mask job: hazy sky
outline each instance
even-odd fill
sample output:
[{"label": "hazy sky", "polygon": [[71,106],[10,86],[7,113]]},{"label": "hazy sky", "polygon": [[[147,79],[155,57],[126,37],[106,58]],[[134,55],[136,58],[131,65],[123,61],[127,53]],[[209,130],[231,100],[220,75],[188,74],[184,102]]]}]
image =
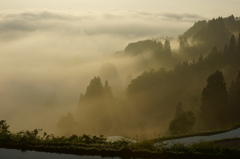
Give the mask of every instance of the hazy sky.
[{"label": "hazy sky", "polygon": [[40,8],[43,9],[66,10],[137,10],[160,11],[167,12],[184,13],[188,13],[197,14],[205,16],[209,16],[211,18],[217,16],[228,16],[231,14],[238,16],[240,13],[239,8],[240,4],[240,0],[194,0],[196,1],[190,0],[131,0],[50,0],[52,1],[46,0],[0,0],[0,9],[27,9],[25,8],[32,9]]}]

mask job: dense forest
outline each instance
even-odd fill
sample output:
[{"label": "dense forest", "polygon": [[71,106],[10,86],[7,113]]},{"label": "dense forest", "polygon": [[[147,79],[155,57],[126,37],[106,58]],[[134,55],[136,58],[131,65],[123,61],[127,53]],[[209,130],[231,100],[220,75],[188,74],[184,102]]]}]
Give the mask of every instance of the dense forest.
[{"label": "dense forest", "polygon": [[[61,118],[57,124],[58,129],[65,135],[78,134],[88,133],[86,134],[123,135],[138,138],[150,138],[170,134],[172,135],[223,129],[227,128],[233,124],[239,122],[240,105],[239,101],[240,95],[240,19],[233,16],[225,18],[221,17],[207,21],[199,21],[178,38],[179,44],[178,50],[171,49],[171,40],[165,39],[164,43],[157,39],[152,39],[140,41],[128,44],[124,50],[111,55],[109,59],[114,58],[136,58],[140,59],[137,63],[133,63],[129,70],[132,71],[136,68],[142,73],[135,77],[128,77],[128,83],[125,89],[121,89],[124,95],[120,97],[114,93],[121,85],[117,72],[117,65],[111,63],[111,61],[100,70],[100,75],[93,78],[88,85],[85,93],[81,93],[76,111],[67,113]],[[108,74],[108,76],[100,76],[103,74]]]}]

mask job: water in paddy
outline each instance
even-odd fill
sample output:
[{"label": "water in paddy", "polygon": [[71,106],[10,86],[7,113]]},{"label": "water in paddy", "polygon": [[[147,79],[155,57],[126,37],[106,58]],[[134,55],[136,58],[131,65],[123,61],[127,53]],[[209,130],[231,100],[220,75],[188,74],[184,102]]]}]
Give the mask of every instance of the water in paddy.
[{"label": "water in paddy", "polygon": [[236,129],[222,133],[217,134],[213,135],[205,136],[198,136],[188,137],[176,139],[169,140],[163,141],[163,143],[171,145],[171,144],[178,143],[187,144],[198,143],[202,141],[208,141],[219,140],[231,138],[240,138],[240,128],[238,128]]},{"label": "water in paddy", "polygon": [[0,159],[120,159],[119,157],[115,157],[113,158],[109,157],[93,156],[81,156],[68,154],[64,154],[50,153],[44,152],[28,151],[24,151],[12,149],[8,149],[0,148]]}]

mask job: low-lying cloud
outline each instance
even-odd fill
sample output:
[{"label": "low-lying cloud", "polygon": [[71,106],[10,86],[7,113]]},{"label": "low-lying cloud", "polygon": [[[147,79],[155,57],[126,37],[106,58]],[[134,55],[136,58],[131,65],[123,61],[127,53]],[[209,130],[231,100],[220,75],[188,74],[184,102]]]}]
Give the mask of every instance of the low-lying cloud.
[{"label": "low-lying cloud", "polygon": [[[91,35],[106,34],[116,35],[125,37],[128,36],[141,37],[148,36],[150,37],[158,35],[165,36],[176,36],[183,31],[188,27],[192,25],[192,22],[202,19],[201,16],[189,14],[160,13],[139,11],[137,12],[133,11],[105,12],[90,11],[72,12],[63,12],[41,11],[26,11],[24,12],[7,12],[1,13],[0,18],[0,24],[1,34],[0,38],[3,39],[9,34],[18,33],[23,36],[27,33],[30,32],[42,31],[47,32],[55,32],[59,34],[63,34],[71,36]],[[166,35],[166,31],[173,33],[170,35]],[[177,21],[178,26],[174,25]]]},{"label": "low-lying cloud", "polygon": [[182,14],[170,13],[165,13],[161,15],[166,17],[165,18],[179,21],[192,22],[196,22],[196,20],[202,20],[205,18],[201,16],[196,14],[192,14],[186,13]]},{"label": "low-lying cloud", "polygon": [[[10,125],[17,130],[39,128],[54,132],[55,126],[60,117],[69,111],[74,110],[78,104],[80,93],[84,93],[89,82],[93,77],[99,75],[99,71],[102,65],[107,62],[115,62],[105,60],[104,57],[117,51],[122,50],[130,42],[152,38],[168,36],[172,37],[176,37],[184,32],[189,27],[193,25],[193,22],[202,18],[196,15],[180,15],[180,17],[173,14],[169,14],[139,11],[118,11],[114,12],[96,11],[86,11],[72,12],[70,11],[28,10],[26,11],[10,11],[0,12],[0,72],[1,76],[0,83],[0,104],[1,110],[0,114],[1,118],[6,119]],[[131,59],[119,61],[115,60],[120,76],[124,79],[130,72],[127,66],[131,67]]]}]

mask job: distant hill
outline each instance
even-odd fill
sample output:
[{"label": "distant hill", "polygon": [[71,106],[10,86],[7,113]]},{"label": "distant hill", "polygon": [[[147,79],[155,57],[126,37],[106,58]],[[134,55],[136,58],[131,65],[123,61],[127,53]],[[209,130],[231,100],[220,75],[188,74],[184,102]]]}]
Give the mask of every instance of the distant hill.
[{"label": "distant hill", "polygon": [[[211,20],[207,21],[201,21],[197,22],[182,35],[181,35],[179,39],[183,44],[184,47],[180,48],[180,53],[186,57],[192,59],[197,57],[201,54],[205,55],[209,53],[212,49],[213,47],[217,47],[219,49],[223,49],[223,46],[229,42],[231,35],[235,35],[237,37],[240,32],[240,18],[238,17],[234,17],[233,15],[225,18],[220,17],[216,19],[215,18]],[[186,43],[190,44],[188,45],[184,44]]]},{"label": "distant hill", "polygon": [[172,52],[171,45],[170,41],[166,39],[163,44],[160,40],[156,39],[146,39],[148,40],[144,40],[130,43],[125,47],[124,51],[116,53],[114,56],[117,57],[129,57],[129,56],[135,59],[136,63],[135,62],[136,67],[143,71],[154,68],[165,67],[172,67],[179,62],[174,52]]},{"label": "distant hill", "polygon": [[190,38],[197,34],[202,28],[207,26],[207,24],[208,24],[206,20],[202,21],[199,21],[197,22],[183,34],[184,37],[189,38]]},{"label": "distant hill", "polygon": [[132,57],[136,56],[141,57],[140,64],[144,69],[160,67],[171,67],[183,60],[192,60],[198,58],[201,54],[205,57],[211,52],[214,47],[218,49],[223,49],[224,45],[228,43],[230,39],[231,35],[235,35],[236,38],[240,32],[240,18],[232,16],[224,18],[221,17],[207,21],[205,20],[197,22],[185,32],[179,36],[179,50],[172,51],[170,41],[166,40],[164,43],[159,40],[154,39],[150,39],[129,43],[123,51],[119,53],[115,54],[115,56],[132,56]]},{"label": "distant hill", "polygon": [[138,55],[144,53],[151,52],[156,53],[158,52],[159,54],[163,54],[163,44],[159,41],[158,43],[156,40],[152,40],[148,39],[148,40],[139,41],[137,42],[129,43],[124,50],[124,52],[125,52],[131,55]]},{"label": "distant hill", "polygon": [[200,21],[196,23],[183,34],[184,37],[188,38],[192,38],[192,43],[196,44],[200,42],[204,42],[205,46],[206,44],[210,44],[219,47],[223,46],[223,45],[229,41],[231,35],[234,34],[235,34],[240,32],[240,19],[231,15],[233,16],[231,16],[224,18],[220,17],[216,19],[209,20],[208,22],[206,21]]}]

